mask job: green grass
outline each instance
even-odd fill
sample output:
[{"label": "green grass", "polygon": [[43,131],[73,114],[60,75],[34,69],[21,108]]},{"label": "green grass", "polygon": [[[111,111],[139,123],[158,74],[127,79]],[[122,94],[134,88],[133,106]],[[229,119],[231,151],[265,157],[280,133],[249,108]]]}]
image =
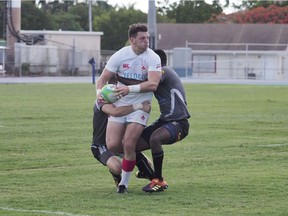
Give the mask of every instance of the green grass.
[{"label": "green grass", "polygon": [[[0,85],[0,215],[10,216],[79,215],[118,215],[183,215],[202,216],[217,215],[221,216],[240,215],[274,215],[288,215],[288,183],[288,86],[273,86],[186,84],[187,98],[191,115],[190,122],[191,126],[189,137],[172,146],[165,146],[165,159],[163,173],[170,187],[164,193],[146,194],[140,190],[148,181],[131,178],[128,195],[115,194],[116,188],[107,169],[95,161],[90,150],[92,134],[92,115],[95,92],[93,84],[18,84],[16,85]],[[158,116],[158,107],[154,100],[150,122]],[[146,151],[147,155],[151,156],[150,152]]]}]

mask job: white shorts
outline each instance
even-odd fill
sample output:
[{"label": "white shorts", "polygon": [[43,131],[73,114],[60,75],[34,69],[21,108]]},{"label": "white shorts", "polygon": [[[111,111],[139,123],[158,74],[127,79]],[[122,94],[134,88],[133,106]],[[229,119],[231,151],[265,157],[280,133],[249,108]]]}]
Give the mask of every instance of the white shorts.
[{"label": "white shorts", "polygon": [[[151,101],[153,97],[153,92],[146,92],[142,93],[142,92],[140,93],[130,93],[127,95],[121,98],[121,99],[114,103],[117,107],[120,106],[125,106],[134,104],[141,103],[145,101]],[[121,86],[125,86],[124,85],[118,82],[117,86],[118,85]]]},{"label": "white shorts", "polygon": [[121,123],[125,124],[126,123],[137,123],[146,126],[150,115],[147,113],[141,110],[137,110],[137,111],[131,113],[125,116],[119,117],[117,117],[109,116],[108,121]]}]

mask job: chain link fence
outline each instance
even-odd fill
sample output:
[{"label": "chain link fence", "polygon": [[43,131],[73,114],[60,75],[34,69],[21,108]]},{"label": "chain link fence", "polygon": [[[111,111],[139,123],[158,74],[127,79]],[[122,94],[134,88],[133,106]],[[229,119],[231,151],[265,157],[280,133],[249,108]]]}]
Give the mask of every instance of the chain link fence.
[{"label": "chain link fence", "polygon": [[56,46],[49,45],[47,46],[39,45],[29,46],[25,44],[21,43],[16,43],[14,50],[14,75],[19,76],[86,76],[92,74],[92,68],[89,62],[91,58],[95,58],[96,62],[96,68],[100,68],[100,60],[96,57],[101,55],[99,55],[100,50],[83,50],[72,48],[60,48]]},{"label": "chain link fence", "polygon": [[284,44],[211,44],[187,43],[185,48],[175,48],[168,52],[168,59],[180,77],[211,78],[247,79],[272,80],[288,80],[288,45]]}]

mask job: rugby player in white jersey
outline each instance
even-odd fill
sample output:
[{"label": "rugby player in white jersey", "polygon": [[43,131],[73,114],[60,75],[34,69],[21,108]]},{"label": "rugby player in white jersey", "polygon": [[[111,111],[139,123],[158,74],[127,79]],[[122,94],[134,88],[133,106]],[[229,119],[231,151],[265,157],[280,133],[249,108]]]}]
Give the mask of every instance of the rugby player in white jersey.
[{"label": "rugby player in white jersey", "polygon": [[[124,47],[111,56],[106,65],[101,75],[96,82],[97,98],[101,98],[100,93],[101,89],[115,73],[120,77],[142,81],[140,84],[127,86],[119,82],[117,85],[117,90],[118,94],[121,99],[114,103],[117,107],[122,106],[137,104],[147,101],[152,101],[153,93],[157,88],[161,78],[161,61],[159,56],[154,51],[149,48],[149,35],[147,26],[142,24],[134,24],[129,27],[128,34],[130,45],[125,47]],[[135,166],[136,160],[136,144],[149,118],[149,114],[142,110],[138,110],[123,117],[109,117],[107,127],[106,143],[108,148],[116,153],[122,151],[122,144],[123,146],[124,155],[122,163],[122,177],[118,187],[117,192],[123,194],[128,192],[128,185],[131,174]]]}]

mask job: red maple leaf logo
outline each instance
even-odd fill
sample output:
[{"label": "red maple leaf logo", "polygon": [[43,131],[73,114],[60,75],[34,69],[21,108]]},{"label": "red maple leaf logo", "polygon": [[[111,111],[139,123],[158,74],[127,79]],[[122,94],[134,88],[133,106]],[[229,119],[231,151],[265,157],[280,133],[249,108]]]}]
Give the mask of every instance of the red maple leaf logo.
[{"label": "red maple leaf logo", "polygon": [[121,66],[125,69],[129,69],[130,68],[129,64],[125,63]]}]

